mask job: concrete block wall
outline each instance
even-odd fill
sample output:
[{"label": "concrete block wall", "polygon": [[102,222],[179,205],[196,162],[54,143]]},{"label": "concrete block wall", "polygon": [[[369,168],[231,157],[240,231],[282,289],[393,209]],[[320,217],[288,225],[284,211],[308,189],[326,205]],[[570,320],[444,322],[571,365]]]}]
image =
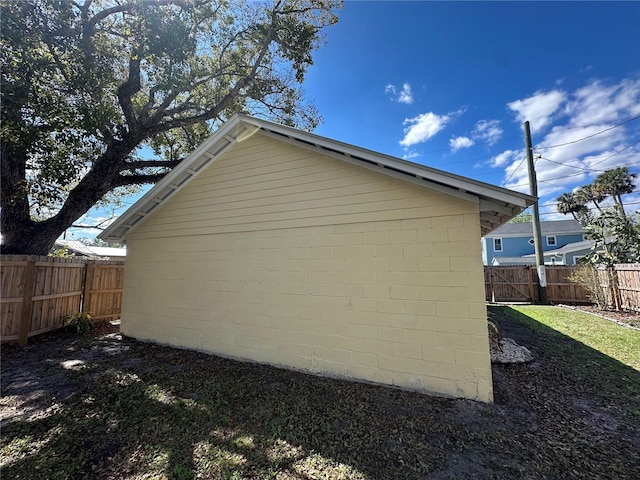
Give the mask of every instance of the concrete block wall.
[{"label": "concrete block wall", "polygon": [[134,337],[322,374],[352,378],[427,392],[491,402],[492,390],[477,214],[462,215],[199,236],[129,242],[122,332]]},{"label": "concrete block wall", "polygon": [[346,377],[439,394],[492,401],[492,390],[485,304],[478,203],[401,180],[257,134],[232,148],[128,234],[122,332],[137,338],[328,375]]}]

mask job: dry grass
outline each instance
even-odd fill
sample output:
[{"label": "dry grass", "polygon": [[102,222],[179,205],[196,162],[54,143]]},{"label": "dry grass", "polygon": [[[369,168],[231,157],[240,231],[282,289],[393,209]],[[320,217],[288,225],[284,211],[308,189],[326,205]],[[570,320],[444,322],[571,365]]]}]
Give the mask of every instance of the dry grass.
[{"label": "dry grass", "polygon": [[382,387],[316,377],[270,367],[230,361],[205,354],[123,340],[116,334],[78,337],[67,334],[51,335],[23,350],[3,348],[1,413],[4,420],[0,449],[2,478],[82,478],[191,479],[200,478],[355,479],[632,478],[640,468],[638,425],[640,421],[640,373],[626,364],[568,336],[574,334],[537,317],[538,310],[495,307],[491,313],[503,332],[530,348],[537,359],[530,365],[494,366],[495,404],[489,405],[463,400],[446,399]]}]

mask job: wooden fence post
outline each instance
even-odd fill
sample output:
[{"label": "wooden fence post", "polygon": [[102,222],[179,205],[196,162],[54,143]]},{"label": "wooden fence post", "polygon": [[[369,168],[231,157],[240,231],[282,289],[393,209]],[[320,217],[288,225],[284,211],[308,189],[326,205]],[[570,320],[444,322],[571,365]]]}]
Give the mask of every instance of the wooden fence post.
[{"label": "wooden fence post", "polygon": [[609,276],[611,284],[611,289],[614,305],[617,312],[621,310],[622,301],[620,293],[617,274],[615,269],[613,266],[609,268]]},{"label": "wooden fence post", "polygon": [[493,270],[490,266],[489,269],[489,280],[491,296],[491,302],[495,304],[495,293],[493,281],[494,275]]},{"label": "wooden fence post", "polygon": [[536,290],[534,288],[533,275],[532,266],[528,266],[528,285],[529,289],[530,303],[535,304],[536,298],[535,299],[535,294]]},{"label": "wooden fence post", "polygon": [[91,301],[91,292],[93,288],[93,284],[95,268],[95,264],[91,263],[87,263],[85,267],[85,273],[83,289],[82,300],[82,312],[90,313]]},{"label": "wooden fence post", "polygon": [[18,345],[22,347],[26,346],[28,342],[28,335],[30,330],[33,307],[33,303],[32,299],[34,293],[36,277],[36,264],[35,260],[30,260],[26,262],[25,270],[22,312],[20,321],[18,341]]}]

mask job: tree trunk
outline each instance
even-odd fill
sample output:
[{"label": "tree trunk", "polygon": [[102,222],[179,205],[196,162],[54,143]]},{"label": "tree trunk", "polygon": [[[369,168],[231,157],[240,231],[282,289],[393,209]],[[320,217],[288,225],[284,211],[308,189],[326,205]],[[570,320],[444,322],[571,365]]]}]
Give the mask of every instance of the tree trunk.
[{"label": "tree trunk", "polygon": [[1,254],[17,254],[46,255],[50,252],[57,239],[65,229],[58,226],[53,223],[36,222],[29,220],[26,226],[24,221],[22,228],[17,229],[3,230],[2,237],[3,235]]},{"label": "tree trunk", "polygon": [[28,193],[24,179],[25,162],[12,155],[9,149],[3,149],[2,162],[2,188],[0,224],[2,235],[1,254],[20,254],[47,255],[57,240],[74,222],[88,211],[111,190],[120,185],[120,179],[118,165],[124,165],[125,160],[135,147],[135,139],[130,138],[125,141],[117,142],[109,146],[102,156],[95,161],[93,167],[69,194],[64,204],[56,215],[42,221],[34,221],[30,215],[28,199]]}]

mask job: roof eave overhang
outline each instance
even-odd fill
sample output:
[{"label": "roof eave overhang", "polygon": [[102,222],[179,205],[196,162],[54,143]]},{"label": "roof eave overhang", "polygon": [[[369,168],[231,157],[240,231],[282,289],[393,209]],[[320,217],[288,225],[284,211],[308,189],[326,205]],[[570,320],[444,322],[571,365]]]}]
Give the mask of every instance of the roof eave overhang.
[{"label": "roof eave overhang", "polygon": [[301,147],[406,181],[423,186],[478,204],[480,215],[481,232],[484,236],[520,213],[535,202],[537,198],[410,162],[285,126],[237,113],[190,155],[161,180],[102,233],[97,236],[104,241],[124,243],[128,233],[153,211],[180,190],[202,171],[236,143],[243,141],[259,131],[263,135]]},{"label": "roof eave overhang", "polygon": [[158,207],[183,188],[197,175],[236,143],[248,138],[259,130],[259,126],[243,120],[240,115],[235,115],[167,175],[154,185],[151,189],[126,211],[110,226],[98,235],[100,239],[110,242],[125,243],[125,236],[147,216]]},{"label": "roof eave overhang", "polygon": [[314,150],[324,155],[336,158],[406,181],[433,189],[474,203],[479,204],[480,218],[482,235],[486,235],[536,202],[535,197],[488,184],[372,151],[283,126],[267,122],[261,129],[261,134],[305,148]]}]

